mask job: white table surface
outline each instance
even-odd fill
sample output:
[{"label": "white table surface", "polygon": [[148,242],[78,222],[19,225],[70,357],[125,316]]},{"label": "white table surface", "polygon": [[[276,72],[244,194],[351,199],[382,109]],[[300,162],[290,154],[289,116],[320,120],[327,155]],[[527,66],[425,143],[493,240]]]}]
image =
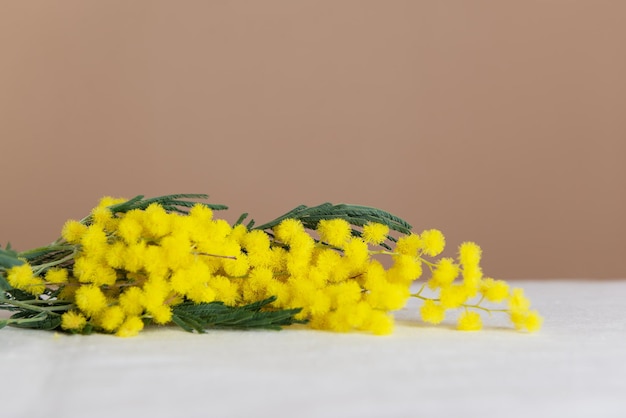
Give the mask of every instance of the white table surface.
[{"label": "white table surface", "polygon": [[480,332],[453,331],[451,322],[446,326],[432,327],[419,323],[415,301],[397,314],[398,324],[393,335],[384,337],[293,329],[278,331],[212,331],[202,336],[173,329],[150,329],[129,340],[104,335],[74,336],[10,328],[0,329],[0,418],[75,417],[460,417],[626,417],[626,280],[553,280],[510,282],[521,287],[545,318],[544,328],[537,334],[520,333],[505,327],[504,317],[483,318],[489,328]]}]

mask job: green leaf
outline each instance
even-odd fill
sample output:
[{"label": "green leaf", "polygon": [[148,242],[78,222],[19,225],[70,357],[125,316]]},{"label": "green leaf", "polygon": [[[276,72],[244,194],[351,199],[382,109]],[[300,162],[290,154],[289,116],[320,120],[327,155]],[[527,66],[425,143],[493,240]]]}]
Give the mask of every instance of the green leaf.
[{"label": "green leaf", "polygon": [[271,221],[259,226],[255,227],[254,229],[264,230],[266,229],[270,229],[277,225],[281,222],[286,219],[293,218],[298,219],[297,215],[304,210],[308,208],[304,204],[299,206]]},{"label": "green leaf", "polygon": [[19,301],[27,301],[36,299],[36,296],[19,289],[11,289],[7,291],[6,290],[6,294],[10,296],[13,299]]},{"label": "green leaf", "polygon": [[5,249],[0,249],[0,267],[4,267],[6,269],[16,266],[24,264],[24,262],[18,258],[18,253],[9,248]]},{"label": "green leaf", "polygon": [[195,331],[199,333],[204,333],[206,327],[203,323],[201,318],[198,318],[193,315],[182,312],[173,313],[172,318],[173,322],[175,323],[185,330],[189,332]]},{"label": "green leaf", "polygon": [[233,329],[279,329],[283,326],[306,322],[294,319],[294,316],[302,310],[300,309],[262,310],[277,299],[274,297],[240,307],[232,307],[219,302],[204,303],[196,304],[189,301],[173,307],[173,321],[185,330],[191,332],[195,331],[201,333],[210,328]]},{"label": "green leaf", "polygon": [[0,248],[0,291],[7,291],[12,289],[12,286],[8,282],[5,276],[2,272],[2,270],[7,270],[15,266],[18,266],[24,264],[24,261],[20,260],[16,251],[12,250],[10,244],[7,244],[5,249]]},{"label": "green leaf", "polygon": [[4,274],[0,273],[0,292],[3,292],[11,290],[12,288],[11,286],[3,275]]},{"label": "green leaf", "polygon": [[246,213],[242,213],[237,220],[233,225],[233,227],[234,227],[241,224],[248,216],[250,214]]},{"label": "green leaf", "polygon": [[314,207],[309,207],[302,205],[271,221],[255,228],[256,229],[264,230],[273,228],[286,219],[296,219],[301,221],[305,228],[315,230],[320,221],[332,219],[343,219],[352,225],[359,227],[363,226],[370,222],[380,223],[388,226],[391,230],[406,234],[411,232],[412,226],[406,221],[388,212],[375,208],[360,205],[324,203]]},{"label": "green leaf", "polygon": [[[166,210],[171,212],[188,213],[183,208],[190,208],[197,204],[200,204],[208,207],[214,210],[224,210],[228,208],[227,206],[218,204],[212,204],[194,201],[198,199],[208,199],[209,196],[205,194],[171,194],[173,195],[168,195],[145,199],[143,195],[139,195],[125,202],[110,206],[109,209],[114,213],[124,213],[134,209],[144,210],[150,205],[154,203],[160,204]],[[192,200],[181,200],[179,199],[194,199]]]},{"label": "green leaf", "polygon": [[61,316],[51,312],[44,312],[22,311],[10,316],[9,325],[13,327],[22,328],[46,330],[51,330],[60,326],[61,322]]}]

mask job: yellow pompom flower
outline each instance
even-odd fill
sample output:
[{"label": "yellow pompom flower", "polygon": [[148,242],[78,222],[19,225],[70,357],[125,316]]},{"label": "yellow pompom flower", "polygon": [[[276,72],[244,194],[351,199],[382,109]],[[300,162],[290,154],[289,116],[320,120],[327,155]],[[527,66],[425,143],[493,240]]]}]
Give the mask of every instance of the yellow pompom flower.
[{"label": "yellow pompom flower", "polygon": [[172,270],[186,266],[191,260],[191,243],[188,237],[183,234],[173,233],[174,234],[164,237],[160,242],[165,258],[166,263]]},{"label": "yellow pompom flower", "polygon": [[96,323],[103,329],[109,332],[115,331],[123,322],[125,318],[125,314],[123,309],[119,306],[113,306],[105,309],[99,314],[96,319]]},{"label": "yellow pompom flower", "polygon": [[83,285],[76,291],[75,296],[76,304],[80,310],[88,316],[93,316],[101,312],[107,305],[106,297],[99,287],[92,285]]},{"label": "yellow pompom flower", "polygon": [[351,237],[351,228],[349,223],[342,219],[331,219],[329,220],[322,220],[318,223],[317,230],[320,236],[321,240],[335,247],[343,248],[346,243]]},{"label": "yellow pompom flower", "polygon": [[143,285],[143,298],[142,302],[145,308],[150,311],[155,310],[159,306],[163,305],[172,289],[170,283],[165,280],[156,278],[152,278]]},{"label": "yellow pompom flower", "polygon": [[98,204],[98,207],[103,208],[111,206],[122,203],[127,201],[127,199],[123,198],[116,198],[109,196],[105,196],[100,199],[100,200]]},{"label": "yellow pompom flower", "polygon": [[530,301],[525,297],[523,289],[518,288],[513,289],[508,301],[509,309],[514,313],[525,313],[529,310],[530,306]]},{"label": "yellow pompom flower", "polygon": [[136,219],[137,217],[134,211],[129,211],[119,222],[117,229],[117,233],[127,244],[131,245],[137,243],[141,236],[143,231],[143,228],[140,222]]},{"label": "yellow pompom flower", "polygon": [[336,251],[329,249],[324,249],[318,253],[315,263],[316,267],[322,272],[328,274],[339,264],[341,260],[341,256]]},{"label": "yellow pompom flower", "polygon": [[168,267],[166,259],[166,255],[164,253],[163,248],[157,245],[147,245],[145,249],[144,258],[145,258],[144,265],[144,270],[151,276],[164,276],[168,274]]},{"label": "yellow pompom flower", "polygon": [[241,238],[241,242],[243,247],[250,252],[254,252],[265,251],[269,249],[270,245],[270,238],[264,231],[255,230],[247,233]]},{"label": "yellow pompom flower", "polygon": [[123,264],[124,269],[130,272],[134,273],[139,271],[145,267],[146,263],[146,259],[145,259],[147,247],[144,241],[140,241],[140,242],[133,244],[128,245],[125,249],[123,253],[124,265]]},{"label": "yellow pompom flower", "polygon": [[330,275],[328,279],[329,282],[336,283],[342,282],[352,277],[353,271],[352,262],[344,257],[341,257],[339,261],[335,267],[331,270]]},{"label": "yellow pompom flower", "polygon": [[172,215],[168,214],[161,205],[154,203],[146,208],[144,212],[143,225],[145,232],[153,238],[159,238],[164,236],[171,232],[172,224]]},{"label": "yellow pompom flower", "polygon": [[326,293],[331,297],[331,306],[334,308],[356,304],[361,298],[362,288],[354,281],[346,281],[344,282],[330,285],[327,289]]},{"label": "yellow pompom flower", "polygon": [[451,309],[460,307],[465,303],[468,298],[467,290],[465,286],[452,284],[452,285],[445,287],[441,288],[440,293],[440,302],[443,307],[447,309]]},{"label": "yellow pompom flower", "polygon": [[196,303],[208,303],[212,302],[216,300],[216,294],[215,290],[205,284],[200,283],[193,286],[188,290],[186,296],[192,301]]},{"label": "yellow pompom flower", "polygon": [[440,254],[444,250],[445,246],[445,238],[441,231],[433,229],[423,231],[420,235],[420,238],[423,243],[423,253],[430,256],[434,257]]},{"label": "yellow pompom flower", "polygon": [[179,294],[184,295],[189,291],[196,281],[198,279],[205,281],[210,277],[210,272],[207,266],[200,263],[195,268],[196,272],[203,270],[203,278],[199,278],[197,274],[194,274],[193,270],[197,263],[194,263],[191,268],[184,268],[178,269],[171,274],[170,280],[170,284],[173,290]]},{"label": "yellow pompom flower", "polygon": [[541,317],[537,311],[530,311],[527,316],[526,318],[525,325],[526,329],[530,332],[534,332],[539,330],[542,326],[543,322],[543,318]]},{"label": "yellow pompom flower", "polygon": [[387,335],[392,333],[394,324],[393,317],[385,312],[374,310],[371,314],[370,318],[366,321],[366,325],[364,326],[364,330],[368,330],[372,331],[376,335]]},{"label": "yellow pompom flower", "polygon": [[379,244],[383,243],[386,239],[389,232],[389,227],[386,225],[378,223],[368,223],[363,227],[362,236],[366,243],[375,244]]},{"label": "yellow pompom flower", "polygon": [[468,293],[468,297],[474,297],[477,293],[479,289],[483,275],[482,270],[477,264],[473,266],[467,266],[463,269],[462,273],[463,277],[463,284],[466,288]]},{"label": "yellow pompom flower", "polygon": [[407,255],[394,255],[393,257],[394,263],[388,271],[388,277],[390,282],[408,285],[421,276],[422,272],[422,267],[420,261],[415,258],[415,257]]},{"label": "yellow pompom flower", "polygon": [[482,329],[482,321],[480,316],[477,312],[471,311],[467,311],[462,312],[458,319],[457,326],[458,330],[469,331],[476,331]]},{"label": "yellow pompom flower", "polygon": [[[247,252],[249,261],[252,266],[266,267],[272,264],[272,253],[271,253],[269,236],[265,232],[258,230],[254,230],[242,236],[241,241],[241,245]],[[239,226],[235,228],[236,230]]]},{"label": "yellow pompom flower", "polygon": [[444,258],[441,258],[437,264],[435,269],[432,274],[432,276],[428,283],[429,287],[432,289],[449,286],[457,277],[459,273],[459,268],[457,264],[455,264],[453,259],[448,257]]},{"label": "yellow pompom flower", "polygon": [[445,318],[445,308],[439,304],[434,301],[429,299],[424,302],[420,309],[420,315],[423,321],[434,324],[438,324],[442,322]]},{"label": "yellow pompom flower", "polygon": [[110,209],[106,207],[101,206],[97,206],[91,211],[91,215],[93,219],[93,224],[97,225],[107,231],[111,232],[116,229],[118,219],[114,217]]},{"label": "yellow pompom flower", "polygon": [[[228,238],[238,244],[243,245],[243,242],[246,238],[249,233],[248,229],[247,228],[244,224],[239,224],[234,226],[233,227]],[[264,232],[263,235],[267,235]],[[251,231],[249,232],[253,232],[255,231]],[[262,232],[264,231],[260,231],[258,232]]]},{"label": "yellow pompom flower", "polygon": [[362,330],[372,314],[372,308],[365,302],[360,301],[356,304],[349,307],[346,320],[350,326],[355,329]]},{"label": "yellow pompom flower", "polygon": [[[315,284],[302,278],[291,277],[286,283],[290,290],[290,300],[288,301],[289,305],[301,307],[303,308],[302,314],[305,314],[309,308],[313,303],[318,290],[315,286]],[[332,298],[329,287],[326,293]],[[344,301],[349,301],[344,293]]]},{"label": "yellow pompom flower", "polygon": [[302,278],[307,276],[309,271],[311,267],[310,262],[311,257],[307,257],[305,254],[301,255],[297,253],[291,252],[287,255],[287,270],[290,275],[294,277]]},{"label": "yellow pompom flower", "polygon": [[480,290],[487,300],[493,302],[497,303],[501,302],[506,299],[509,295],[509,285],[505,281],[499,280],[495,280],[492,278],[487,278],[482,281]]},{"label": "yellow pompom flower", "polygon": [[172,311],[170,307],[165,305],[161,305],[151,310],[150,313],[155,323],[160,324],[165,324],[171,321],[172,315]]},{"label": "yellow pompom flower", "polygon": [[[199,243],[205,240],[209,237],[213,242],[218,243],[224,243],[232,232],[232,228],[230,224],[226,221],[222,219],[216,219],[207,224],[207,236],[195,234],[195,237],[192,230],[192,238],[199,242]],[[201,231],[201,228],[197,229]]]},{"label": "yellow pompom flower", "polygon": [[99,286],[102,285],[108,285],[110,286],[115,284],[117,278],[117,274],[115,270],[102,262],[100,260],[85,256],[78,256],[75,261],[74,268],[74,274],[81,283],[92,283]]},{"label": "yellow pompom flower", "polygon": [[87,230],[87,226],[75,220],[68,220],[63,226],[61,235],[67,242],[73,244],[79,244],[83,235]]},{"label": "yellow pompom flower", "polygon": [[69,331],[81,331],[86,324],[86,318],[82,313],[74,311],[68,311],[63,313],[61,317],[61,325],[62,329]]},{"label": "yellow pompom flower", "polygon": [[288,243],[292,240],[293,237],[303,233],[304,231],[304,227],[300,220],[292,219],[285,219],[278,225],[274,228],[274,231],[277,239],[283,242]]},{"label": "yellow pompom flower", "polygon": [[115,270],[108,266],[103,264],[99,264],[95,270],[95,277],[92,283],[100,286],[104,285],[109,286],[113,286],[116,282],[117,278],[117,274]]},{"label": "yellow pompom flower", "polygon": [[68,271],[62,268],[58,269],[59,268],[53,268],[46,271],[45,279],[48,284],[53,284],[57,285],[66,283],[68,280]]},{"label": "yellow pompom flower", "polygon": [[535,311],[529,311],[525,312],[519,311],[514,311],[510,313],[511,320],[517,330],[527,330],[530,332],[538,331],[542,327],[543,318]]},{"label": "yellow pompom flower", "polygon": [[143,313],[144,308],[142,303],[143,297],[143,293],[141,289],[133,286],[124,291],[119,297],[119,304],[128,316],[137,316]]},{"label": "yellow pompom flower", "polygon": [[107,246],[107,236],[102,226],[94,224],[89,226],[86,232],[82,236],[80,242],[82,247],[82,251],[92,257],[100,257],[105,255]]},{"label": "yellow pompom flower", "polygon": [[193,219],[202,223],[207,223],[213,219],[213,213],[212,209],[205,205],[201,204],[195,204],[189,212],[189,218]]},{"label": "yellow pompom flower", "polygon": [[221,301],[230,306],[234,306],[239,299],[238,286],[234,283],[228,278],[224,276],[219,275],[211,278],[210,282],[211,288],[215,291],[216,295],[216,299]]},{"label": "yellow pompom flower", "polygon": [[91,210],[91,215],[93,219],[93,223],[104,227],[108,221],[112,218],[112,214],[110,210],[104,207],[97,206]]},{"label": "yellow pompom flower", "polygon": [[331,331],[340,332],[349,332],[352,328],[349,321],[349,315],[350,311],[346,308],[342,308],[342,309],[330,312],[325,316],[325,328]]},{"label": "yellow pompom flower", "polygon": [[78,279],[81,283],[90,283],[94,274],[95,266],[97,265],[98,261],[86,256],[80,255],[75,258],[73,269],[73,273]]},{"label": "yellow pompom flower", "polygon": [[62,286],[60,291],[57,297],[58,300],[67,301],[74,301],[75,299],[75,293],[78,287],[74,286]]},{"label": "yellow pompom flower", "polygon": [[21,265],[10,268],[8,272],[7,278],[10,284],[14,287],[19,289],[30,284],[34,274],[32,268],[29,264],[26,263]]},{"label": "yellow pompom flower", "polygon": [[365,265],[369,259],[369,250],[367,245],[361,238],[354,237],[345,243],[344,248],[345,260],[349,262],[350,268],[357,270],[361,269]]},{"label": "yellow pompom flower", "polygon": [[397,310],[404,307],[410,295],[410,291],[407,286],[399,284],[386,283],[386,285],[371,290],[367,296],[367,300],[373,308],[389,311]]},{"label": "yellow pompom flower", "polygon": [[317,290],[311,304],[307,306],[307,311],[313,316],[321,316],[327,314],[331,309],[331,298],[322,290]]},{"label": "yellow pompom flower", "polygon": [[469,267],[478,266],[480,262],[481,258],[482,250],[478,245],[473,242],[465,242],[460,245],[459,250],[459,260],[461,264],[465,267]]},{"label": "yellow pompom flower", "polygon": [[375,260],[369,263],[363,275],[363,282],[366,289],[374,289],[379,288],[384,286],[388,283],[387,278],[387,272],[382,264],[379,261]]},{"label": "yellow pompom flower", "polygon": [[241,253],[237,255],[235,260],[227,259],[223,261],[223,267],[226,274],[232,277],[238,277],[245,276],[250,268],[249,260],[247,254]]},{"label": "yellow pompom flower", "polygon": [[244,290],[246,290],[244,296],[247,301],[251,301],[257,294],[262,298],[266,297],[264,293],[274,279],[273,271],[268,268],[254,268],[250,273],[248,278],[244,282]]},{"label": "yellow pompom flower", "polygon": [[143,321],[139,317],[135,316],[131,316],[126,319],[119,328],[116,333],[117,336],[122,337],[131,337],[136,335],[143,329],[144,325]]},{"label": "yellow pompom flower", "polygon": [[12,267],[8,270],[7,279],[10,285],[15,288],[22,290],[34,295],[39,295],[43,293],[45,289],[45,284],[43,279],[34,275],[32,268],[29,264],[26,263],[21,265]]},{"label": "yellow pompom flower", "polygon": [[126,250],[126,244],[121,241],[117,241],[110,245],[109,245],[106,253],[104,257],[105,261],[109,266],[113,268],[120,269],[124,266],[124,258]]},{"label": "yellow pompom flower", "polygon": [[415,234],[411,234],[400,237],[397,242],[394,249],[396,253],[413,257],[416,257],[418,250],[422,248],[423,243],[419,236]]}]

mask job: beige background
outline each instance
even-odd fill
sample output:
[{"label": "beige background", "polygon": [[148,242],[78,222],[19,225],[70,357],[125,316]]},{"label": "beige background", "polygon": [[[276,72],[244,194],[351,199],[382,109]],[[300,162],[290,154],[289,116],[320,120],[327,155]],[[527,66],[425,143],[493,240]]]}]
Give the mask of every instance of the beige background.
[{"label": "beige background", "polygon": [[475,240],[485,248],[485,272],[504,278],[585,277],[626,277],[626,33],[624,1],[248,1],[0,1],[0,167],[2,175],[0,206],[0,241],[24,249],[54,240],[66,218],[83,216],[102,195],[128,196],[189,192],[209,192],[213,202],[230,204],[226,218],[232,221],[243,211],[250,211],[258,221],[267,220],[301,203],[346,202],[378,206],[406,218],[418,229],[437,227],[447,234],[451,254],[462,240]]}]

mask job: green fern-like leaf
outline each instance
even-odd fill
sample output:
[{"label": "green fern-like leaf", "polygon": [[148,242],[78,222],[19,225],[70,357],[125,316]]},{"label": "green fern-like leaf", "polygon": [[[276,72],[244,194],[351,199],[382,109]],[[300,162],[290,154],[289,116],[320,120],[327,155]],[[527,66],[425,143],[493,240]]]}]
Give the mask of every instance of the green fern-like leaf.
[{"label": "green fern-like leaf", "polygon": [[[375,208],[360,205],[323,203],[319,206],[309,207],[302,205],[271,221],[256,227],[254,229],[267,230],[272,229],[286,219],[296,219],[301,221],[305,228],[312,230],[316,229],[320,221],[332,219],[343,219],[353,226],[362,227],[368,223],[379,223],[388,226],[390,230],[406,234],[411,232],[412,226],[406,221],[388,212]],[[352,231],[353,235],[360,236],[361,231],[354,229]],[[394,241],[393,237],[388,236],[389,241]],[[382,246],[388,248],[390,247],[383,243]]]},{"label": "green fern-like leaf", "polygon": [[28,311],[24,310],[12,315],[9,321],[9,325],[13,327],[46,330],[51,330],[60,326],[61,322],[61,315],[51,312],[38,312]]},{"label": "green fern-like leaf", "polygon": [[[187,213],[184,208],[190,208],[197,204],[203,205],[215,210],[226,210],[228,206],[195,201],[199,199],[208,199],[209,196],[205,194],[173,194],[146,199],[145,200],[143,195],[139,195],[125,202],[110,206],[109,209],[114,213],[124,213],[134,209],[142,210],[154,203],[160,204],[165,209],[172,212]],[[191,200],[180,200],[182,199],[193,199]]]},{"label": "green fern-like leaf", "polygon": [[295,319],[295,315],[302,309],[263,310],[277,298],[273,297],[241,307],[232,307],[219,302],[203,303],[197,304],[190,302],[186,302],[173,307],[173,322],[185,330],[191,332],[195,331],[201,333],[208,329],[214,328],[227,329],[272,329],[279,330],[283,326],[305,322]]}]

